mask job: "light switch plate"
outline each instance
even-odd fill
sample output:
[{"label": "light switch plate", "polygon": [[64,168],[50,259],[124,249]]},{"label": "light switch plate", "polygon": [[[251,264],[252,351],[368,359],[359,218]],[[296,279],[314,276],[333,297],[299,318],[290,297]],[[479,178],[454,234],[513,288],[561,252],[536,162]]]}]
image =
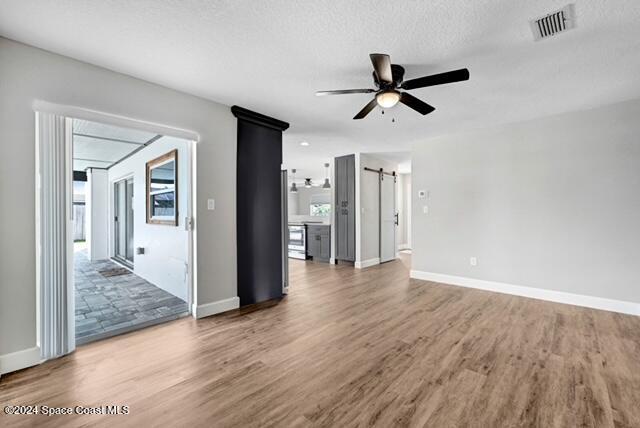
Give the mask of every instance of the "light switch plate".
[{"label": "light switch plate", "polygon": [[475,257],[470,257],[470,265],[473,266],[477,266],[477,258]]},{"label": "light switch plate", "polygon": [[429,212],[429,208],[426,204],[424,207],[423,205],[423,212],[424,214],[428,214]]},{"label": "light switch plate", "polygon": [[207,209],[210,210],[215,210],[215,200],[213,199],[208,199],[207,202]]}]

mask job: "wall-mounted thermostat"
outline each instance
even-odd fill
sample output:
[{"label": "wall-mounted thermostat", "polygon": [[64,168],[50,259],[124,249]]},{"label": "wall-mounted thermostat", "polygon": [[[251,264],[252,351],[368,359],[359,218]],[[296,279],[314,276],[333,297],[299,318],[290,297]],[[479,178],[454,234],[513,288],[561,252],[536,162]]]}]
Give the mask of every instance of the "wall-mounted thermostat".
[{"label": "wall-mounted thermostat", "polygon": [[427,192],[426,190],[419,190],[418,193],[418,198],[426,198]]}]

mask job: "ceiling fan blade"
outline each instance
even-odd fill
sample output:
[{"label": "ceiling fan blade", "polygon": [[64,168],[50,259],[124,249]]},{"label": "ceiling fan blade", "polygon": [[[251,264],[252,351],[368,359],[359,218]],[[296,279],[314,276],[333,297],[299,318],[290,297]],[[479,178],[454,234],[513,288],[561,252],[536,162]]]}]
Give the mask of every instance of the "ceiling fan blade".
[{"label": "ceiling fan blade", "polygon": [[374,98],[353,118],[355,120],[362,119],[376,107],[377,103],[376,99]]},{"label": "ceiling fan blade", "polygon": [[370,58],[372,62],[375,72],[378,78],[378,81],[388,83],[392,83],[393,79],[391,67],[391,63],[389,55],[385,54],[370,54]]},{"label": "ceiling fan blade", "polygon": [[408,93],[404,92],[401,95],[401,96],[399,101],[423,115],[433,112],[435,109],[434,107],[424,102]]},{"label": "ceiling fan blade", "polygon": [[469,72],[467,68],[442,73],[404,81],[401,86],[401,88],[408,90],[425,87],[450,83],[468,80],[469,78]]},{"label": "ceiling fan blade", "polygon": [[348,89],[346,90],[338,90],[322,91],[318,91],[314,94],[317,96],[336,95],[346,94],[350,94],[371,93],[376,91],[373,89]]}]

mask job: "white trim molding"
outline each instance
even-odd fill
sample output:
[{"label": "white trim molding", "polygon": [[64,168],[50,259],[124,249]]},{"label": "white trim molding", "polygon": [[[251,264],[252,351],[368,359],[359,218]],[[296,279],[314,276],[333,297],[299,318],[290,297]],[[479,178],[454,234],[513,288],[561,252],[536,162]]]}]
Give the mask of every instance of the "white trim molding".
[{"label": "white trim molding", "polygon": [[0,355],[0,374],[4,374],[37,365],[43,362],[41,358],[41,351],[39,346],[7,354]]},{"label": "white trim molding", "polygon": [[221,313],[231,310],[239,308],[239,297],[233,297],[228,299],[220,300],[215,302],[199,305],[194,304],[192,308],[192,313],[194,318],[198,319]]},{"label": "white trim molding", "polygon": [[416,279],[483,290],[488,291],[531,298],[559,303],[585,307],[621,313],[640,316],[640,303],[629,302],[585,295],[576,294],[558,291],[503,283],[437,273],[411,270],[410,277]]},{"label": "white trim molding", "polygon": [[358,269],[361,269],[380,264],[380,259],[378,258],[374,258],[362,261],[357,261],[354,263],[354,267]]},{"label": "white trim molding", "polygon": [[200,138],[199,134],[192,131],[179,128],[141,120],[129,118],[109,113],[73,106],[53,103],[42,100],[34,100],[32,106],[34,111],[46,112],[52,114],[98,122],[115,126],[137,129],[142,131],[153,132],[160,134],[199,142]]}]

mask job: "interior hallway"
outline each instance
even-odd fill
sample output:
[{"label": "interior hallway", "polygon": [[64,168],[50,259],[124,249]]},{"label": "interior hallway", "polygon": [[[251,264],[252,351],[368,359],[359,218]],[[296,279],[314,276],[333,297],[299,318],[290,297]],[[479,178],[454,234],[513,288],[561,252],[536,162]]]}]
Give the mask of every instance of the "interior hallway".
[{"label": "interior hallway", "polygon": [[[361,270],[350,267],[291,260],[291,293],[279,303],[243,309],[199,320],[187,318],[83,346],[72,354],[1,378],[0,402],[22,401],[53,406],[118,404],[130,406],[130,415],[118,417],[100,416],[64,417],[65,425],[140,426],[155,420],[171,426],[203,425],[230,426],[534,426],[640,426],[640,318],[632,316],[409,279],[410,255],[402,254],[399,260]],[[61,419],[37,416],[15,418],[0,415],[0,426],[57,425]]]}]

